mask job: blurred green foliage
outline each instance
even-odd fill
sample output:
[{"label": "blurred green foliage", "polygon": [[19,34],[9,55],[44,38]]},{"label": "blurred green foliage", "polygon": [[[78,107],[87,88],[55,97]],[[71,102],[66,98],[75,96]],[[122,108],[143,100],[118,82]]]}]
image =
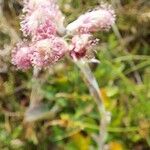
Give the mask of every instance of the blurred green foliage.
[{"label": "blurred green foliage", "polygon": [[[89,94],[89,92],[82,79],[82,76],[77,67],[66,59],[55,66],[49,71],[41,71],[39,79],[45,80],[41,86],[43,97],[43,101],[45,105],[32,111],[27,115],[36,115],[37,119],[39,114],[45,112],[37,121],[28,123],[24,122],[24,114],[29,105],[30,95],[32,83],[32,71],[24,72],[16,71],[14,66],[10,64],[10,52],[7,59],[0,56],[0,67],[7,64],[7,70],[0,73],[0,149],[5,150],[13,149],[16,150],[30,149],[47,150],[95,150],[96,146],[95,137],[98,132],[98,124],[99,116],[94,102]],[[99,33],[94,36],[100,37],[100,43],[97,49],[96,57],[100,60],[100,64],[91,66],[100,86],[105,104],[107,108],[111,113],[112,118],[111,123],[108,128],[108,134],[106,143],[110,150],[146,150],[150,149],[150,49],[149,45],[150,41],[149,37],[150,31],[150,2],[147,0],[111,0],[116,11],[117,21],[110,33]],[[99,5],[98,0],[60,0],[60,5],[62,10],[66,15],[66,24],[76,19],[82,13]],[[21,37],[19,29],[19,15],[21,15],[21,1],[13,0],[6,0],[3,11],[9,25],[13,27]],[[4,44],[10,43],[10,38],[8,33],[0,26],[0,46],[2,49]],[[0,17],[0,25],[3,23]]]}]

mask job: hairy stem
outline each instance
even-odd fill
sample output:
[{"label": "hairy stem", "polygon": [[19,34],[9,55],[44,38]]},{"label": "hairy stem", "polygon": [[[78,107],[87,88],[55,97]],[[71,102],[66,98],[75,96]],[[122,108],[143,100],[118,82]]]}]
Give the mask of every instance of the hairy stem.
[{"label": "hairy stem", "polygon": [[38,68],[34,67],[33,72],[32,85],[32,89],[30,99],[30,107],[33,107],[38,104],[41,100],[41,96],[40,89],[41,91],[40,86],[40,82],[38,78],[39,71]]},{"label": "hairy stem", "polygon": [[105,128],[107,128],[108,120],[108,111],[107,113],[102,99],[102,98],[100,90],[97,82],[93,74],[92,73],[90,68],[87,63],[83,60],[74,60],[75,64],[79,67],[85,78],[85,82],[87,86],[88,87],[90,92],[94,99],[97,106],[99,112],[101,116],[99,130],[98,144],[99,150],[104,150],[104,146],[107,133],[107,129]]},{"label": "hairy stem", "polygon": [[[35,67],[34,67],[33,71],[32,82],[32,88],[30,98],[30,104],[27,110],[26,109],[25,117],[25,121],[28,121],[26,122],[30,121],[30,122],[38,118],[39,116],[40,118],[40,114],[39,114],[40,110],[40,106],[42,98],[41,87],[41,83],[39,77],[38,78],[39,73],[39,69]],[[34,113],[34,118],[33,116]],[[39,111],[37,111],[38,109]],[[36,114],[35,112],[36,110]]]}]

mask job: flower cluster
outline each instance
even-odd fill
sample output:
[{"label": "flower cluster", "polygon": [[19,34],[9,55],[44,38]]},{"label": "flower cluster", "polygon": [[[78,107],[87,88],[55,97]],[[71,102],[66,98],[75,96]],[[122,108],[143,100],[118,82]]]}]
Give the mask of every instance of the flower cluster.
[{"label": "flower cluster", "polygon": [[110,5],[104,4],[94,10],[86,13],[80,16],[79,17],[79,18],[71,23],[66,27],[67,33],[67,34],[72,35],[73,35],[71,47],[71,55],[73,58],[75,57],[79,59],[80,58],[86,58],[90,55],[92,50],[99,40],[94,38],[92,34],[94,32],[101,31],[105,31],[109,30],[112,25],[114,24],[115,20],[115,15],[114,11],[111,7]]},{"label": "flower cluster", "polygon": [[[113,9],[109,6],[104,4],[92,11],[86,13],[82,15],[76,20],[71,23],[65,28],[64,25],[64,17],[60,10],[58,5],[55,0],[24,0],[23,16],[21,18],[22,20],[20,24],[24,36],[26,37],[30,36],[31,41],[18,43],[12,52],[12,63],[17,66],[18,69],[22,69],[24,70],[29,68],[33,66],[40,68],[47,67],[53,64],[62,58],[66,54],[70,54],[71,58],[76,59],[86,58],[94,50],[92,50],[99,40],[97,38],[96,40],[92,34],[94,32],[108,30],[114,24],[115,20],[115,14]],[[60,37],[66,33],[66,37],[71,37],[70,43],[67,43],[63,37]]]}]

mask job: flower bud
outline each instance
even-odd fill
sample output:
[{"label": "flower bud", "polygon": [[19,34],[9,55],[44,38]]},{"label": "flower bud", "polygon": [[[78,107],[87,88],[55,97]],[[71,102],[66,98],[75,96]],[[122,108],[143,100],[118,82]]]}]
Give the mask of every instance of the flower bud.
[{"label": "flower bud", "polygon": [[98,40],[99,39],[94,39],[92,35],[90,34],[82,34],[80,35],[76,35],[72,38],[72,42],[70,48],[70,52],[72,57],[74,58],[74,57],[78,59],[85,57],[88,57],[88,54],[92,52],[92,48],[97,44]]},{"label": "flower bud", "polygon": [[109,30],[112,25],[114,24],[115,20],[115,15],[114,11],[111,7],[106,5],[102,5],[101,7],[97,8],[97,9],[90,12],[88,12],[82,15],[76,20],[69,24],[66,29],[67,29],[68,34],[79,34],[96,32],[98,31]]}]

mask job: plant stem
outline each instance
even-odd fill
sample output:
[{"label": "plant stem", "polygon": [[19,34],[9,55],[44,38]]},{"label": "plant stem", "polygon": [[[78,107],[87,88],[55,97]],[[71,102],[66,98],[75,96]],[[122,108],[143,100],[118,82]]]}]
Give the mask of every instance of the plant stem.
[{"label": "plant stem", "polygon": [[38,78],[39,70],[38,68],[34,67],[33,72],[32,85],[32,89],[30,99],[30,107],[34,107],[35,105],[39,104],[39,103],[41,100],[41,96],[40,89],[41,91],[40,86],[40,82]]},{"label": "plant stem", "polygon": [[85,82],[87,86],[88,87],[90,92],[94,99],[97,106],[99,112],[101,116],[99,129],[98,144],[99,150],[104,150],[105,141],[107,133],[108,117],[108,111],[107,113],[103,102],[102,97],[100,90],[100,89],[96,80],[88,64],[83,60],[74,60],[75,64],[79,67],[85,78]]},{"label": "plant stem", "polygon": [[[30,104],[27,110],[26,109],[25,117],[25,121],[30,122],[35,120],[40,117],[41,117],[40,110],[41,106],[42,108],[41,102],[42,98],[41,87],[41,82],[38,76],[39,75],[39,71],[41,71],[37,68],[35,66],[33,70],[32,83],[32,88],[30,98]],[[34,117],[31,115],[34,114]]]}]

